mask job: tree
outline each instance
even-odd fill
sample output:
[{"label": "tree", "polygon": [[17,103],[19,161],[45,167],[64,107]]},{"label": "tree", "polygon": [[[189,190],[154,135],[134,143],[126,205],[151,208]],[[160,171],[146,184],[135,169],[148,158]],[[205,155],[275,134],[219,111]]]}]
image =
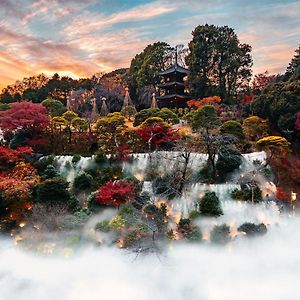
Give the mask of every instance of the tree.
[{"label": "tree", "polygon": [[140,128],[144,128],[156,126],[163,126],[169,128],[167,127],[171,127],[160,117],[150,117],[146,119],[140,126]]},{"label": "tree", "polygon": [[192,124],[193,129],[200,129],[204,144],[206,149],[206,153],[208,154],[208,162],[213,171],[213,178],[217,177],[216,176],[215,155],[216,157],[218,146],[218,139],[215,134],[211,131],[219,126],[220,122],[218,116],[213,106],[204,106],[196,111],[193,115]]},{"label": "tree", "polygon": [[167,43],[161,42],[156,42],[156,43],[148,45],[145,49],[132,60],[129,72],[131,78],[133,82],[133,85],[139,88],[146,86],[156,86],[160,81],[158,73],[166,69],[169,65],[169,61],[170,52],[173,49]]},{"label": "tree", "polygon": [[51,117],[60,116],[68,110],[66,108],[61,101],[53,99],[54,98],[49,97],[40,103],[47,109],[48,113]]},{"label": "tree", "polygon": [[95,199],[99,204],[106,205],[110,205],[119,207],[121,205],[133,200],[135,195],[135,187],[133,183],[125,180],[126,181],[110,181],[101,186],[98,190]]},{"label": "tree", "polygon": [[274,156],[274,155],[278,155],[287,152],[289,148],[290,143],[283,137],[277,136],[268,136],[257,141],[256,145],[259,150],[263,150],[268,152],[268,158],[267,158],[265,166],[269,165],[269,164]]},{"label": "tree", "polygon": [[140,128],[137,132],[140,137],[142,141],[147,143],[149,152],[153,149],[157,149],[157,147],[166,146],[171,144],[175,141],[181,138],[180,137],[180,136],[176,130],[172,129],[161,124],[158,125],[154,124],[154,125],[146,127]]},{"label": "tree", "polygon": [[221,125],[220,130],[221,134],[228,134],[232,135],[236,137],[240,140],[243,140],[245,137],[242,125],[238,122],[233,120],[228,120],[230,121],[227,121]]},{"label": "tree", "polygon": [[40,104],[34,104],[30,102],[22,102],[16,103],[11,104],[11,108],[7,110],[0,112],[0,128],[4,131],[12,132],[12,131],[16,130],[37,131],[44,129],[50,124],[50,120],[47,114],[46,108]]},{"label": "tree", "polygon": [[228,225],[224,224],[220,225],[218,225],[214,226],[214,227],[210,234],[210,241],[214,243],[221,244],[226,244],[230,239],[230,228]]},{"label": "tree", "polygon": [[44,203],[53,206],[63,204],[67,206],[71,209],[77,209],[78,203],[74,197],[70,193],[68,189],[69,188],[69,184],[64,177],[59,176],[57,177],[47,179],[42,182],[37,186],[36,195],[36,201],[40,203]]},{"label": "tree", "polygon": [[293,81],[296,80],[300,80],[300,46],[299,44],[299,48],[295,50],[295,55],[287,68],[287,69],[283,79]]},{"label": "tree", "polygon": [[221,146],[218,152],[218,159],[216,164],[216,168],[217,170],[219,175],[224,178],[227,174],[239,168],[239,167],[242,163],[242,156],[240,152],[232,147],[225,146]]},{"label": "tree", "polygon": [[251,69],[252,65],[251,48],[249,45],[240,43],[236,34],[232,28],[225,26],[220,27],[207,24],[203,26],[199,26],[192,32],[193,38],[189,45],[190,52],[186,59],[186,63],[189,67],[190,71],[189,80],[189,86],[193,97],[200,98],[212,95],[218,95],[224,100],[230,100],[237,95],[240,90],[248,87],[251,77]]},{"label": "tree", "polygon": [[119,143],[117,137],[118,130],[119,131],[125,128],[126,128],[125,121],[125,117],[120,114],[119,112],[114,112],[116,113],[111,113],[104,117],[97,120],[95,127],[100,136],[100,140],[109,145],[109,148],[117,148],[119,147]]},{"label": "tree", "polygon": [[251,109],[254,114],[262,118],[269,119],[270,127],[275,130],[279,130],[283,133],[288,130],[293,131],[295,123],[296,117],[296,113],[300,111],[300,79],[295,81],[283,82],[273,84],[267,87],[261,95],[255,99],[251,105]]},{"label": "tree", "polygon": [[250,140],[256,140],[266,135],[267,135],[268,129],[268,122],[265,120],[257,116],[250,116],[243,121],[243,124],[244,130],[247,136]]},{"label": "tree", "polygon": [[199,209],[201,213],[201,214],[209,216],[219,216],[223,214],[220,201],[218,197],[216,196],[215,192],[207,192],[201,200],[200,198],[199,205]]},{"label": "tree", "polygon": [[32,193],[34,188],[40,180],[36,170],[29,164],[22,162],[18,162],[15,166],[9,173],[0,173],[0,219],[19,220],[23,218],[26,213],[32,206]]},{"label": "tree", "polygon": [[266,87],[275,82],[277,76],[273,74],[274,75],[270,75],[268,71],[264,71],[266,72],[258,74],[255,75],[251,85],[253,95],[259,95],[263,92]]},{"label": "tree", "polygon": [[16,149],[11,149],[6,147],[0,146],[0,169],[5,169],[5,170],[15,166],[18,163],[24,161],[24,157],[32,153],[32,148],[28,147],[20,147]]},{"label": "tree", "polygon": [[73,127],[80,132],[86,131],[88,128],[88,123],[84,118],[76,117],[73,119],[72,119],[71,123],[72,127]]}]

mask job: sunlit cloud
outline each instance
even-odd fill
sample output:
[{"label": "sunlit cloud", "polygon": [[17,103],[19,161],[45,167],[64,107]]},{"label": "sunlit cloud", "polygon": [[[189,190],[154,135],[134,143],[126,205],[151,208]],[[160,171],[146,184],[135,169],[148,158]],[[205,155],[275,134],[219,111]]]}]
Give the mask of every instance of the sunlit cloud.
[{"label": "sunlit cloud", "polygon": [[57,72],[75,77],[82,77],[89,76],[96,72],[113,70],[122,67],[128,67],[132,58],[148,44],[159,40],[168,42],[173,46],[179,43],[187,44],[191,38],[191,32],[198,25],[207,24],[227,25],[235,29],[242,43],[248,43],[253,47],[254,67],[254,73],[261,72],[267,70],[276,73],[284,71],[299,44],[300,36],[300,2],[290,0],[284,1],[278,0],[262,2],[257,0],[246,2],[239,0],[225,1],[217,0],[208,1],[200,0],[135,0],[131,1],[115,0],[22,0],[22,6],[17,0],[0,0],[0,70],[0,88],[22,78],[43,72],[50,75]]}]

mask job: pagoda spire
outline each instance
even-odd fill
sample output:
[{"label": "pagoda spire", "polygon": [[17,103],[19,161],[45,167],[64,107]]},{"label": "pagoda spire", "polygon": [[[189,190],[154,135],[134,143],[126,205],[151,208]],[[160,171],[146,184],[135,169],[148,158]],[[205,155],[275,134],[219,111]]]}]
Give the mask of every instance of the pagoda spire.
[{"label": "pagoda spire", "polygon": [[131,99],[129,92],[129,88],[127,86],[125,89],[125,96],[122,109],[123,109],[129,106],[134,106]]},{"label": "pagoda spire", "polygon": [[92,122],[94,122],[100,117],[99,112],[97,107],[96,98],[93,98],[92,100],[93,106],[90,118]]},{"label": "pagoda spire", "polygon": [[157,109],[158,107],[158,106],[156,98],[156,94],[154,92],[152,95],[151,102],[151,106],[149,106],[153,109]]},{"label": "pagoda spire", "polygon": [[102,103],[100,112],[100,116],[103,117],[107,116],[107,115],[109,112],[108,107],[106,101],[107,99],[104,97],[101,98]]}]

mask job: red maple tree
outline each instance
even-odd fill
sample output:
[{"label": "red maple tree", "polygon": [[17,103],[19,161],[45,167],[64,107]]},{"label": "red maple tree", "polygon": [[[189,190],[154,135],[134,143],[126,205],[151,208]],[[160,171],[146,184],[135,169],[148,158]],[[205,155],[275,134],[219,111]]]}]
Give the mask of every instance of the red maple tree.
[{"label": "red maple tree", "polygon": [[135,193],[135,186],[132,182],[128,181],[124,180],[126,181],[110,181],[106,183],[99,188],[95,198],[96,202],[103,205],[111,205],[119,207],[120,205],[130,201],[134,199]]},{"label": "red maple tree", "polygon": [[145,142],[148,144],[149,150],[154,146],[154,148],[156,148],[162,145],[162,144],[178,140],[180,139],[180,135],[178,134],[178,130],[176,130],[166,127],[162,125],[155,125],[148,127],[139,129],[137,132],[143,142]]},{"label": "red maple tree", "polygon": [[43,129],[49,125],[50,119],[44,106],[40,104],[36,104],[29,102],[20,102],[18,103],[13,103],[10,109],[0,112],[0,128],[4,131],[12,131],[20,129],[29,130],[39,130]]},{"label": "red maple tree", "polygon": [[30,147],[24,146],[26,147],[20,147],[16,149],[12,149],[2,146],[0,146],[0,164],[1,168],[5,168],[4,169],[12,167],[17,163],[24,160],[24,156],[32,153],[32,148]]}]

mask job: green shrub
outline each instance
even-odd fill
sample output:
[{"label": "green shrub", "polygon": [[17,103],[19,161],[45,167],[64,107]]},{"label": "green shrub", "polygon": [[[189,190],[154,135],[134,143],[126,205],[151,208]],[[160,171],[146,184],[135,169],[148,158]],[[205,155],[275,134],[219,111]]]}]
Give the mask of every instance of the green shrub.
[{"label": "green shrub", "polygon": [[90,175],[84,172],[75,177],[73,185],[76,191],[77,190],[86,190],[91,188],[93,184],[93,177]]},{"label": "green shrub", "polygon": [[74,156],[73,154],[72,162],[75,166],[81,159],[81,155],[77,154],[75,154]]},{"label": "green shrub", "polygon": [[238,138],[238,139],[243,140],[245,137],[242,125],[238,122],[233,120],[228,120],[230,121],[227,121],[220,126],[220,130],[221,134],[230,134]]},{"label": "green shrub", "polygon": [[99,222],[95,225],[95,229],[96,231],[100,231],[106,233],[108,233],[110,230],[111,232],[110,221],[106,220],[103,221]]},{"label": "green shrub", "polygon": [[56,177],[60,176],[59,175],[56,168],[52,165],[47,165],[47,167],[46,167],[44,172],[43,172],[42,176],[44,179],[48,179]]},{"label": "green shrub", "polygon": [[201,199],[199,203],[200,213],[207,216],[219,216],[223,214],[220,201],[218,197],[216,196],[215,192],[207,192],[203,198]]},{"label": "green shrub", "polygon": [[78,206],[78,201],[75,197],[71,195],[68,189],[69,185],[65,178],[61,177],[56,177],[48,179],[43,181],[37,186],[36,193],[36,201],[42,203],[47,203],[51,205],[59,204],[63,204],[67,205],[71,209],[76,209]]},{"label": "green shrub", "polygon": [[67,216],[64,220],[62,224],[62,228],[70,230],[77,229],[84,226],[90,217],[90,212],[87,210],[79,210],[81,211],[76,211],[74,214]]},{"label": "green shrub", "polygon": [[246,184],[242,185],[240,190],[236,189],[232,191],[231,196],[234,200],[238,200],[252,202],[252,200],[256,203],[262,201],[262,192],[260,188],[256,185],[254,185],[250,183],[251,184]]},{"label": "green shrub", "polygon": [[201,215],[199,211],[195,210],[193,210],[189,212],[189,219],[191,219],[192,220],[197,218]]},{"label": "green shrub", "polygon": [[241,153],[237,150],[232,148],[226,147],[221,147],[221,148],[218,153],[218,159],[216,165],[217,170],[220,176],[223,177],[227,175],[229,173],[237,169],[238,169],[242,162],[242,157]]},{"label": "green shrub", "polygon": [[230,238],[230,227],[225,224],[221,225],[218,225],[214,226],[214,227],[210,234],[210,240],[212,243],[223,244],[229,242]]},{"label": "green shrub", "polygon": [[244,232],[247,236],[251,237],[252,236],[262,235],[267,233],[267,229],[266,225],[262,223],[257,225],[253,223],[249,223],[247,222],[238,227],[238,231],[240,232]]}]

